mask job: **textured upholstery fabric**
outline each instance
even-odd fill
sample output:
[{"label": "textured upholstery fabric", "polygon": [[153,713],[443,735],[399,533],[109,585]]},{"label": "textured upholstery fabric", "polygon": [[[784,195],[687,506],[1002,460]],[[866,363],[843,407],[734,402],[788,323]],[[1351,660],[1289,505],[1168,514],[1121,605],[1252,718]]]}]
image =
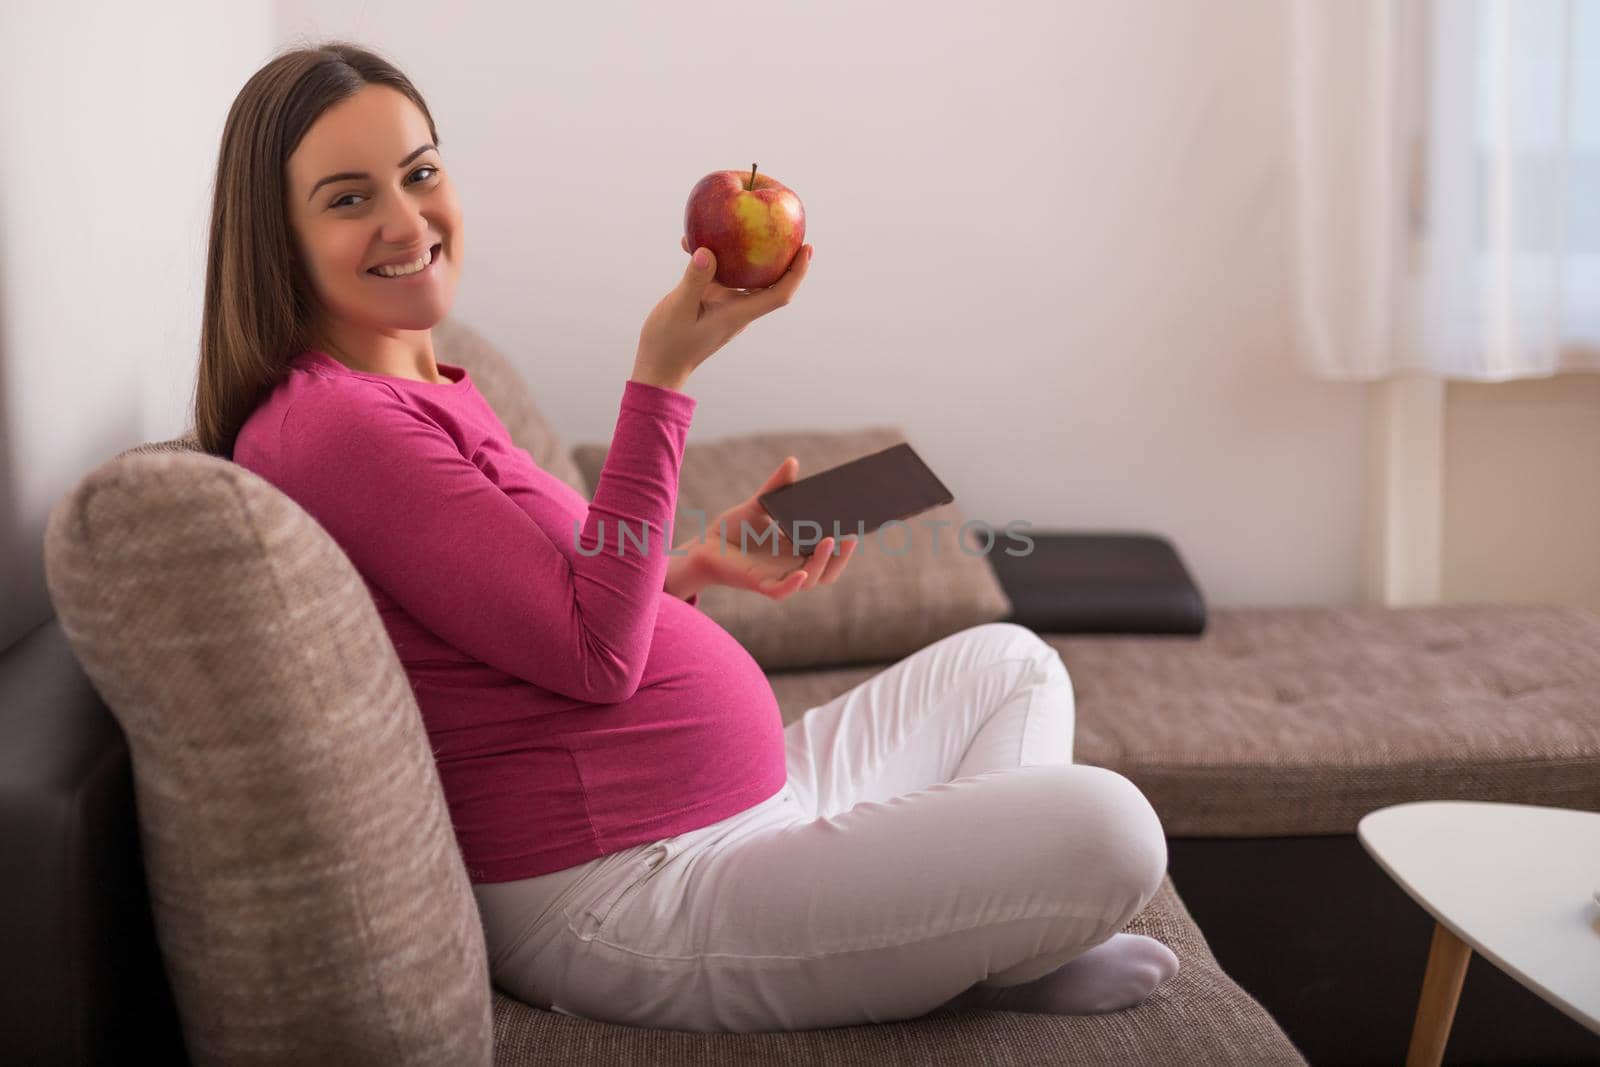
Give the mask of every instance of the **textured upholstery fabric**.
[{"label": "textured upholstery fabric", "polygon": [[[1233,837],[1353,834],[1361,815],[1386,805],[1424,799],[1470,799],[1600,810],[1600,616],[1583,608],[1537,604],[1451,604],[1407,607],[1288,607],[1212,608],[1204,636],[1041,635],[1059,651],[1073,681],[1077,712],[1075,759],[1123,773],[1146,793],[1170,837]],[[876,673],[880,665],[770,676],[786,722]]]},{"label": "textured upholstery fabric", "polygon": [[486,947],[427,738],[409,683],[360,576],[327,533],[290,499],[240,466],[203,453],[174,448],[119,456],[86,475],[51,511],[45,542],[47,579],[58,616],[75,654],[127,737],[133,765],[140,831],[157,933],[192,1058],[198,1063],[487,1064],[493,1055]]},{"label": "textured upholstery fabric", "polygon": [[[964,628],[1002,619],[1013,609],[979,543],[968,540],[966,551],[956,546],[956,533],[966,519],[955,502],[868,535],[856,549],[842,581],[774,601],[755,593],[715,585],[703,591],[698,605],[744,645],[765,670],[782,670],[896,660]],[[901,429],[871,427],[845,432],[772,432],[687,443],[681,470],[673,545],[683,543],[759,488],[789,454],[797,457],[802,478],[907,440]],[[590,485],[598,478],[609,444],[581,444],[573,448],[574,459]],[[771,552],[771,541],[758,546],[750,542],[752,552]],[[727,531],[737,548],[738,530]]]},{"label": "textured upholstery fabric", "polygon": [[1083,759],[1117,769],[1141,786],[1173,836],[1263,836],[1353,833],[1361,815],[1385,805],[1423,799],[1468,799],[1600,809],[1600,615],[1577,607],[1533,604],[1449,604],[1411,607],[1298,607],[1216,610],[1200,639],[1051,637],[1070,670],[1088,718],[1078,737]]},{"label": "textured upholstery fabric", "polygon": [[1167,877],[1149,903],[1124,929],[1158,938],[1180,958],[1180,972],[1135,1009],[1098,1015],[1064,1016],[998,1011],[967,1013],[938,1011],[904,1022],[786,1032],[746,1034],[706,1034],[611,1025],[529,1007],[495,989],[496,1065],[550,1064],[550,1049],[583,1049],[583,1057],[558,1061],[628,1066],[725,1063],[766,1063],[864,1067],[994,1064],[1082,1064],[1100,1067],[1143,1067],[1160,1064],[1304,1064],[1306,1060],[1262,1006],[1220,969],[1203,935]]}]

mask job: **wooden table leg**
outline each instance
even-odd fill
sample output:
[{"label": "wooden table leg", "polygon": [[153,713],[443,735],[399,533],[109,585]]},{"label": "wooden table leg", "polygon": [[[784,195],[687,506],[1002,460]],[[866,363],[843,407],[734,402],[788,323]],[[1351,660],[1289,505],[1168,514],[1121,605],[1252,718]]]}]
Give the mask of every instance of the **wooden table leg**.
[{"label": "wooden table leg", "polygon": [[1437,1067],[1442,1061],[1466,971],[1471,958],[1471,947],[1442,924],[1436,922],[1405,1067]]}]

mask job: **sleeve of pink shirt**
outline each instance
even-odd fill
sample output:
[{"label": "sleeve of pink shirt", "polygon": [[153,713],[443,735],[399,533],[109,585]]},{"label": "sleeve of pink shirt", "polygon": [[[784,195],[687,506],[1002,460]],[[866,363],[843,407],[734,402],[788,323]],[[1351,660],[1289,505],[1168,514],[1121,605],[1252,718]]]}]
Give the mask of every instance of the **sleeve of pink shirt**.
[{"label": "sleeve of pink shirt", "polygon": [[598,703],[622,702],[637,689],[647,659],[670,560],[664,536],[674,517],[681,461],[696,401],[682,392],[627,379],[609,450],[580,531],[568,524],[563,546],[463,454],[445,430],[421,411],[388,390],[364,390],[360,403],[296,400],[283,429],[296,437],[291,473],[297,498],[347,552],[358,571],[425,627],[468,655],[516,677],[575,699]]}]

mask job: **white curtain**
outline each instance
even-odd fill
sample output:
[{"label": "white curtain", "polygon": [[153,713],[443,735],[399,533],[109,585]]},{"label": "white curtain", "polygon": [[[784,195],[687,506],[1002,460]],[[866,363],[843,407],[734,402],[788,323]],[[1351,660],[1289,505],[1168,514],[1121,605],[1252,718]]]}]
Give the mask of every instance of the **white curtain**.
[{"label": "white curtain", "polygon": [[1316,377],[1369,381],[1404,371],[1485,382],[1600,369],[1600,0],[1295,0],[1290,16],[1291,226],[1298,358]]}]

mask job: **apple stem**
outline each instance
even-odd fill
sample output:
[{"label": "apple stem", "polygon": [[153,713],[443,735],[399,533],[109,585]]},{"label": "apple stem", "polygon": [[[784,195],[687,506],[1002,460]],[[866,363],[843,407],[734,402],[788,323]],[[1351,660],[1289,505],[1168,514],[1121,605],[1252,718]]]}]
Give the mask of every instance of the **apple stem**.
[{"label": "apple stem", "polygon": [[751,175],[747,189],[753,190],[756,173],[757,165],[753,163]]}]

